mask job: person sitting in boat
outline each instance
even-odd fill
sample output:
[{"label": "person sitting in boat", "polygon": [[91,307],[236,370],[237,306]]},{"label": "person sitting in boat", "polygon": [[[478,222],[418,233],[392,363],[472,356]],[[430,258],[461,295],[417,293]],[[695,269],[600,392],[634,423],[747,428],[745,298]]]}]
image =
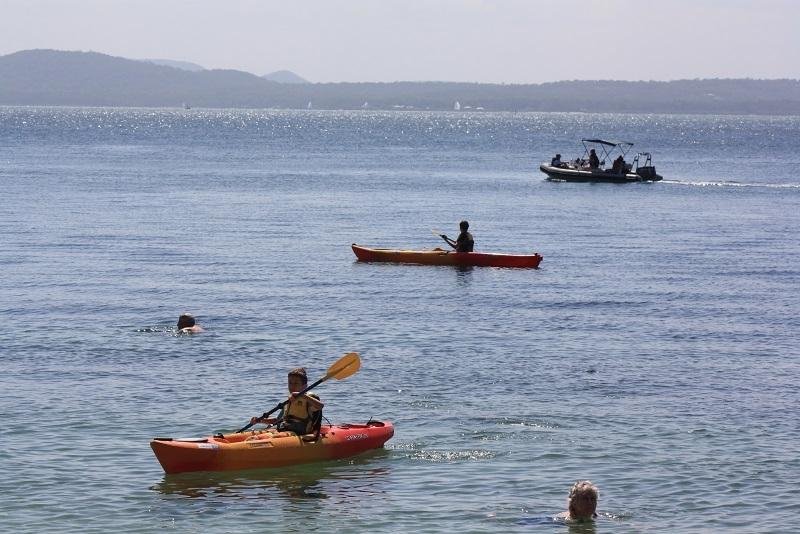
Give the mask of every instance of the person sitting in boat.
[{"label": "person sitting in boat", "polygon": [[589,167],[592,169],[598,169],[600,165],[600,162],[595,150],[596,149],[592,149],[590,150],[589,159]]},{"label": "person sitting in boat", "polygon": [[614,160],[612,167],[612,172],[615,174],[623,174],[625,171],[625,165],[624,157],[621,155]]},{"label": "person sitting in boat", "polygon": [[557,518],[572,522],[584,522],[591,521],[597,517],[596,510],[598,500],[599,492],[597,487],[587,480],[583,480],[575,483],[570,490],[568,498],[568,511],[558,514]]},{"label": "person sitting in boat", "polygon": [[463,220],[459,223],[460,233],[458,237],[455,241],[443,234],[440,235],[444,240],[454,248],[456,252],[473,252],[474,246],[474,240],[472,234],[468,231],[469,225],[468,221]]},{"label": "person sitting in boat", "polygon": [[551,159],[551,166],[559,168],[562,167],[563,163],[561,160],[561,156],[560,154],[556,154],[554,158]]},{"label": "person sitting in boat", "polygon": [[278,417],[274,419],[264,419],[260,417],[251,418],[251,424],[261,423],[270,424],[277,424],[277,431],[289,431],[297,434],[308,440],[316,440],[319,436],[322,418],[322,409],[324,405],[316,394],[309,394],[297,395],[307,387],[307,376],[305,368],[295,368],[288,373],[288,382],[289,396]]},{"label": "person sitting in boat", "polygon": [[199,333],[204,331],[204,329],[198,325],[196,323],[194,316],[188,313],[184,313],[179,316],[177,324],[177,328],[179,333],[191,334]]}]

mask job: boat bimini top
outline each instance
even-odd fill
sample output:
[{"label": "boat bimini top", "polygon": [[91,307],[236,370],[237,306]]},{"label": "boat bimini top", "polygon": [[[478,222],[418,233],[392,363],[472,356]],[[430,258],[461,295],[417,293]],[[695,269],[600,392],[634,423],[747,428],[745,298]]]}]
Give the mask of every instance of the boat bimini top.
[{"label": "boat bimini top", "polygon": [[601,160],[601,165],[604,165],[606,160],[610,159],[615,150],[619,150],[623,157],[633,147],[633,143],[622,141],[613,141],[598,139],[580,139],[584,146],[586,158],[588,158],[590,149],[598,146],[602,151],[604,156]]}]

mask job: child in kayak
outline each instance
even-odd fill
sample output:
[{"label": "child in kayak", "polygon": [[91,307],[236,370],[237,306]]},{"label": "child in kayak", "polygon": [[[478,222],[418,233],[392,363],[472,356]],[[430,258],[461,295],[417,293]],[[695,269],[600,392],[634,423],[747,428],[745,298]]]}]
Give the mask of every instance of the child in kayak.
[{"label": "child in kayak", "polygon": [[278,431],[290,431],[302,436],[313,435],[313,439],[318,439],[322,418],[322,409],[324,405],[316,394],[308,394],[298,395],[298,393],[307,387],[307,376],[305,368],[295,368],[288,373],[288,382],[289,396],[278,417],[274,419],[264,419],[260,417],[251,418],[251,424],[261,423],[270,424],[277,424]]}]

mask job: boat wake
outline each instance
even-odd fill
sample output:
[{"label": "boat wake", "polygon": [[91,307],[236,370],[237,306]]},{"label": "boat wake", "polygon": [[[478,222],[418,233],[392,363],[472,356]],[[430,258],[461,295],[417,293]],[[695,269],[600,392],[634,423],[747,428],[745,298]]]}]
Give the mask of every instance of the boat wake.
[{"label": "boat wake", "polygon": [[663,180],[662,184],[669,184],[700,187],[733,187],[756,188],[781,189],[800,189],[800,184],[796,183],[774,184],[776,183],[752,183],[732,181],[693,181],[671,180]]}]

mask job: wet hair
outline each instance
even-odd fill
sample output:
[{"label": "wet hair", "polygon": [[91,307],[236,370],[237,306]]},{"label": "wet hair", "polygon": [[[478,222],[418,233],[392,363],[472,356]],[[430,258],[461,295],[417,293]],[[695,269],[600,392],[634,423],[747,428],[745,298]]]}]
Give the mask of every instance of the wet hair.
[{"label": "wet hair", "polygon": [[468,221],[464,220],[462,220],[459,224],[460,229],[462,230],[466,230],[469,228],[469,224]]},{"label": "wet hair", "polygon": [[306,369],[302,367],[298,368],[296,368],[291,370],[288,374],[289,377],[294,376],[300,377],[305,385],[306,383],[307,385],[307,376]]},{"label": "wet hair", "polygon": [[598,488],[588,480],[583,480],[581,481],[577,481],[570,489],[568,500],[568,509],[570,516],[574,516],[577,501],[589,501],[591,510],[593,516],[598,502],[599,493]]},{"label": "wet hair", "polygon": [[179,317],[177,325],[178,329],[189,328],[195,326],[195,319],[192,314],[186,313],[182,313]]}]

